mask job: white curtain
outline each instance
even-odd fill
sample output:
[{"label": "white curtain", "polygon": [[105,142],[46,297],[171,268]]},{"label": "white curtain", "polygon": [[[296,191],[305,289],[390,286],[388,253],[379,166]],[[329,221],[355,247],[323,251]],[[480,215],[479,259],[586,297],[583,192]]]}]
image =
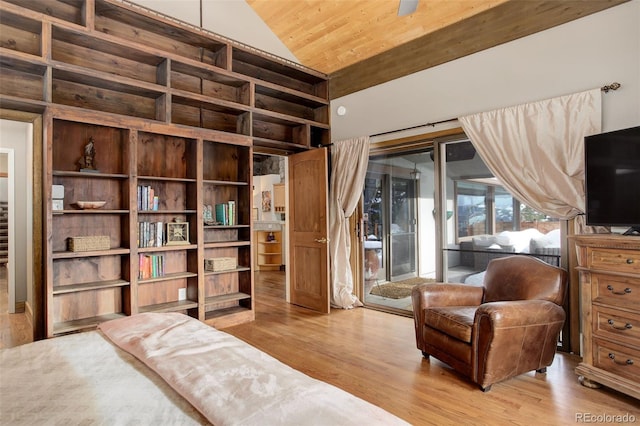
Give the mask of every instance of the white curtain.
[{"label": "white curtain", "polygon": [[348,309],[363,305],[353,293],[353,278],[349,260],[351,251],[348,219],[353,213],[361,197],[368,164],[369,150],[369,136],[364,136],[358,138],[334,142],[332,146],[331,157],[331,175],[329,205],[329,241],[331,265],[331,303],[333,307]]},{"label": "white curtain", "polygon": [[601,92],[599,88],[589,91],[502,109],[460,117],[459,121],[482,159],[494,175],[513,196],[536,210],[560,219],[570,219],[585,211],[584,186],[584,136],[601,133]]}]

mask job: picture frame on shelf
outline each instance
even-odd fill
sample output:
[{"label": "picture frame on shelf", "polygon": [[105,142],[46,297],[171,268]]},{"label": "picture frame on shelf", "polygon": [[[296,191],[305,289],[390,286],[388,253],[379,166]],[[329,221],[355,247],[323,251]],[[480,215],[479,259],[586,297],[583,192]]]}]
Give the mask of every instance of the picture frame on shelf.
[{"label": "picture frame on shelf", "polygon": [[166,245],[190,245],[189,236],[189,222],[170,222],[166,224]]}]

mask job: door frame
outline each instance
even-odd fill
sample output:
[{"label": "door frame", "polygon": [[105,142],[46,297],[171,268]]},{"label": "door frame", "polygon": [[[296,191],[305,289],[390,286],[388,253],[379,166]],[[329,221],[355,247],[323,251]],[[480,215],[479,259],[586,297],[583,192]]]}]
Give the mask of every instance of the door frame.
[{"label": "door frame", "polygon": [[7,155],[7,203],[8,223],[7,227],[8,231],[8,244],[7,249],[8,251],[6,268],[7,270],[8,299],[8,314],[16,313],[15,290],[15,229],[15,184],[14,180],[15,176],[15,153],[14,149],[0,147],[0,155]]},{"label": "door frame", "polygon": [[0,119],[32,123],[32,167],[33,173],[32,216],[32,274],[31,303],[25,303],[26,318],[31,322],[34,340],[39,340],[45,337],[44,283],[43,248],[44,237],[43,228],[43,211],[44,207],[43,198],[43,159],[44,153],[43,134],[44,128],[42,115],[37,113],[0,108]]}]

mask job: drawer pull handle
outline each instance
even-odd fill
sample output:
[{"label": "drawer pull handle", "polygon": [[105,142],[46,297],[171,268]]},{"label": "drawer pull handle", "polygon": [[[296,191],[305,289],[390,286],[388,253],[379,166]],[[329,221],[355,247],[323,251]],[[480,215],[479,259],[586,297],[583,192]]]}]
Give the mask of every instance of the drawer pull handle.
[{"label": "drawer pull handle", "polygon": [[633,363],[634,363],[632,359],[627,359],[626,361],[622,362],[616,360],[615,358],[615,354],[611,353],[608,354],[609,358],[615,363],[619,365],[633,365]]},{"label": "drawer pull handle", "polygon": [[606,322],[613,328],[617,330],[625,330],[632,329],[632,325],[628,323],[626,323],[624,327],[617,326],[615,325],[615,321],[611,319],[610,319]]},{"label": "drawer pull handle", "polygon": [[608,284],[607,289],[614,294],[619,295],[623,295],[631,293],[631,289],[629,288],[625,288],[624,291],[614,291],[613,287],[610,284],[609,286]]},{"label": "drawer pull handle", "polygon": [[634,259],[630,258],[628,258],[627,260],[626,258],[626,263],[628,264],[632,264],[634,263]]}]

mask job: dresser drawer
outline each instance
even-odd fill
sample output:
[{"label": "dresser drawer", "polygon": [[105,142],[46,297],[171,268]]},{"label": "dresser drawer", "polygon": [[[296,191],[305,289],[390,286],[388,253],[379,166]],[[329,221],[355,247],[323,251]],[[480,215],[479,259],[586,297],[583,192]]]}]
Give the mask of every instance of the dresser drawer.
[{"label": "dresser drawer", "polygon": [[640,279],[636,278],[596,273],[591,273],[591,288],[593,301],[600,301],[615,306],[624,306],[637,309],[640,308]]},{"label": "dresser drawer", "polygon": [[593,305],[593,331],[595,336],[618,341],[640,347],[640,313],[632,313]]},{"label": "dresser drawer", "polygon": [[595,339],[593,345],[594,366],[620,376],[636,381],[640,375],[640,351],[635,349],[619,345],[605,340]]},{"label": "dresser drawer", "polygon": [[640,273],[640,250],[634,250],[606,249],[600,248],[588,248],[588,268],[616,272]]}]

